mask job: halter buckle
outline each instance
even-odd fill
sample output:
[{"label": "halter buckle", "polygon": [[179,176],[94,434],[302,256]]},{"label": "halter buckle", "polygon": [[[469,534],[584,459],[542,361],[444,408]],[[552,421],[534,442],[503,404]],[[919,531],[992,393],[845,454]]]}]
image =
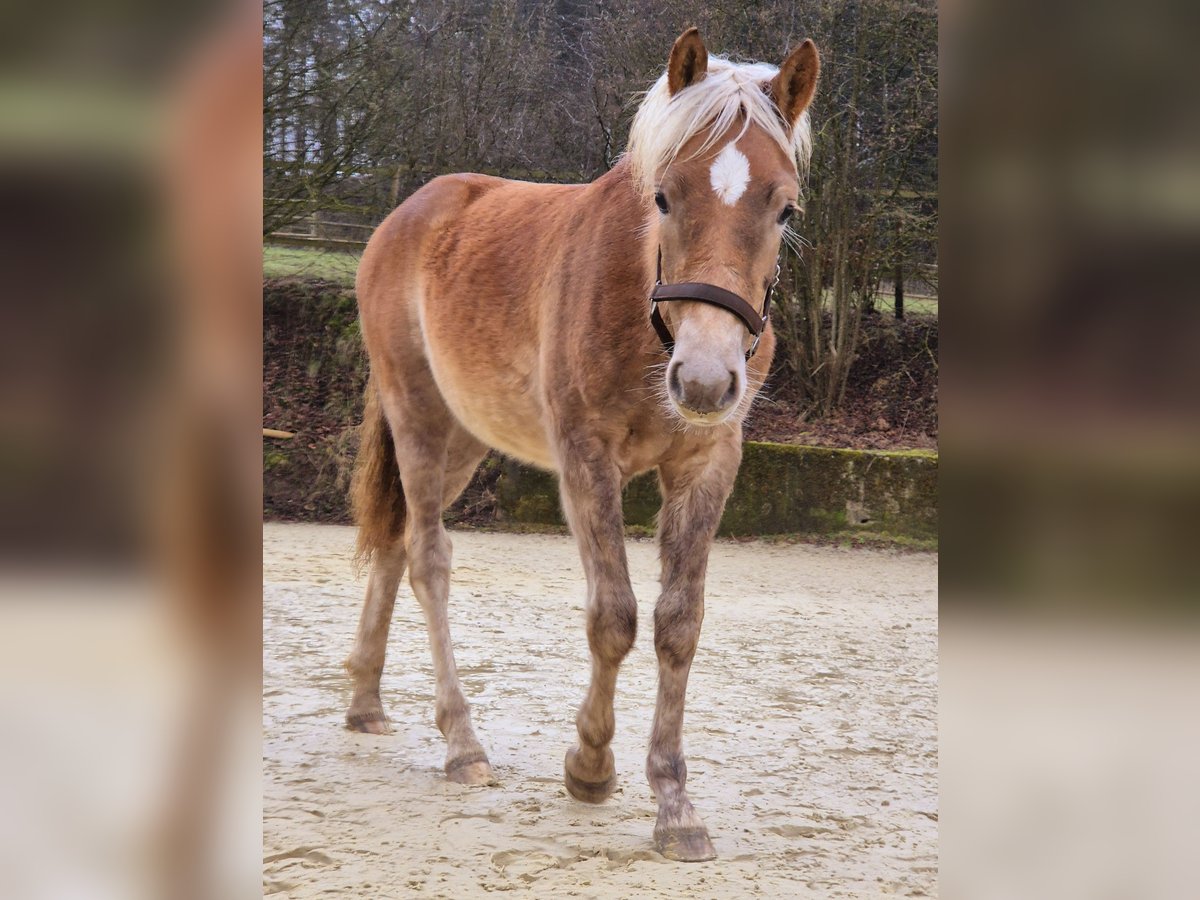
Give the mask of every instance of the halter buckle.
[{"label": "halter buckle", "polygon": [[753,357],[758,347],[762,332],[755,336],[751,346],[746,353],[745,357],[747,361]]}]

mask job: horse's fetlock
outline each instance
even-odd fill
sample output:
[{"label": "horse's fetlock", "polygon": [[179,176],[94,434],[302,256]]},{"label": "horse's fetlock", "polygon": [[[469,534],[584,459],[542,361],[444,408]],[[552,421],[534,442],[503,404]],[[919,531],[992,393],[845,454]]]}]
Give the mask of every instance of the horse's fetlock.
[{"label": "horse's fetlock", "polygon": [[590,747],[604,747],[610,745],[615,733],[615,720],[610,716],[591,719],[580,716],[577,720],[577,729],[581,744]]},{"label": "horse's fetlock", "polygon": [[438,700],[435,704],[435,722],[440,732],[447,736],[455,724],[469,715],[468,708],[464,699],[459,698],[448,700]]},{"label": "horse's fetlock", "polygon": [[687,780],[687,768],[686,761],[682,753],[657,753],[652,751],[647,760],[646,772],[648,780],[652,786],[663,781],[667,781],[682,786]]},{"label": "horse's fetlock", "polygon": [[376,683],[382,672],[382,666],[364,658],[359,652],[355,651],[350,654],[343,663],[345,671],[357,680],[365,678],[375,679]]}]

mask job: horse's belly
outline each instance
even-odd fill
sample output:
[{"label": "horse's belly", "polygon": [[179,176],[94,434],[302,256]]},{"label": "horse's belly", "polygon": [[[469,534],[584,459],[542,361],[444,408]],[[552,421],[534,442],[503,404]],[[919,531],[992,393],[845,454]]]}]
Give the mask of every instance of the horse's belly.
[{"label": "horse's belly", "polygon": [[433,371],[445,402],[463,426],[482,442],[514,458],[548,470],[554,470],[554,459],[543,423],[543,412],[532,377],[510,368],[483,373],[475,366],[469,374],[445,360],[441,365],[433,360]]},{"label": "horse's belly", "polygon": [[529,421],[522,417],[505,416],[500,418],[490,415],[488,410],[475,409],[461,414],[455,411],[465,426],[480,440],[503,453],[525,462],[547,470],[555,470],[554,459],[540,423],[536,419]]}]

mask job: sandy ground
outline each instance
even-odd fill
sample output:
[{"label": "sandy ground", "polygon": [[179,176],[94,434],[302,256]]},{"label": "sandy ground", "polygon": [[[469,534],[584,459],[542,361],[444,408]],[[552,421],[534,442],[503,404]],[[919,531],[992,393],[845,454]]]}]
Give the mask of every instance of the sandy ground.
[{"label": "sandy ground", "polygon": [[340,666],[351,646],[364,586],[348,565],[354,531],[346,527],[269,524],[264,527],[264,891],[291,897],[473,897],[500,890],[528,897],[822,897],[933,896],[937,889],[937,557],[795,545],[720,542],[712,550],[704,629],[691,677],[685,731],[690,796],[709,827],[720,859],[702,864],[671,864],[651,849],[656,807],[642,770],[656,687],[651,623],[658,565],[652,541],[630,541],[629,556],[642,616],[638,644],[623,666],[618,688],[614,749],[621,786],[605,804],[593,807],[572,800],[561,784],[563,751],[574,742],[573,716],[585,689],[589,663],[583,625],[584,584],[573,543],[568,537],[457,532],[450,618],[464,688],[500,786],[464,788],[442,777],[443,743],[433,721],[433,679],[423,619],[406,583],[397,603],[382,694],[397,731],[384,737],[351,733],[341,726],[351,687]]}]

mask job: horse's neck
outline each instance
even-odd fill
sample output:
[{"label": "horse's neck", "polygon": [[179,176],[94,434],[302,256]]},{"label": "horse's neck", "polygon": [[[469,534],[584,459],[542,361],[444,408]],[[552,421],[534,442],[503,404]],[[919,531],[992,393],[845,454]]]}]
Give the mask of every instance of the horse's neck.
[{"label": "horse's neck", "polygon": [[623,266],[647,270],[644,274],[649,279],[653,274],[647,261],[653,258],[653,253],[646,248],[653,239],[646,226],[649,211],[645,200],[640,197],[632,176],[631,168],[626,158],[621,158],[614,167],[591,184],[584,201],[589,207],[587,214],[597,231],[597,237],[603,236],[603,241],[619,255]]}]

